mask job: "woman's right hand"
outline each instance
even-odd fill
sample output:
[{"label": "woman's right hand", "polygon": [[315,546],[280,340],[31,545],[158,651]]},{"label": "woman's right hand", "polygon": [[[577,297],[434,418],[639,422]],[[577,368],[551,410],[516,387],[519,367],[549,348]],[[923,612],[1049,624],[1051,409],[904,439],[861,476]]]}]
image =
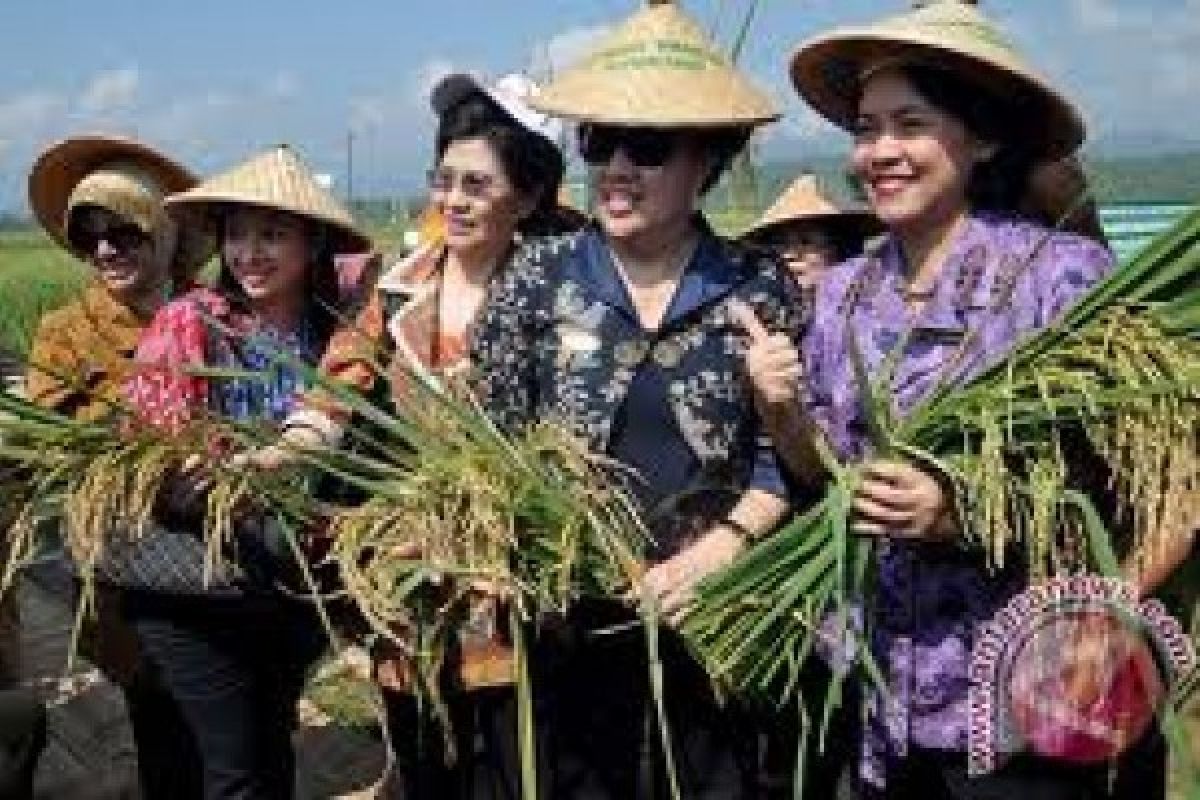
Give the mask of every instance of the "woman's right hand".
[{"label": "woman's right hand", "polygon": [[957,532],[952,496],[936,477],[909,463],[897,461],[875,460],[862,465],[862,478],[853,500],[852,530],[858,534],[935,541],[951,540]]},{"label": "woman's right hand", "polygon": [[804,373],[800,354],[790,338],[782,333],[772,334],[761,322],[754,311],[742,301],[734,299],[728,304],[732,319],[749,336],[750,344],[744,355],[744,367],[755,393],[756,400],[764,410],[770,410],[788,407],[798,403],[800,398],[800,383]]}]

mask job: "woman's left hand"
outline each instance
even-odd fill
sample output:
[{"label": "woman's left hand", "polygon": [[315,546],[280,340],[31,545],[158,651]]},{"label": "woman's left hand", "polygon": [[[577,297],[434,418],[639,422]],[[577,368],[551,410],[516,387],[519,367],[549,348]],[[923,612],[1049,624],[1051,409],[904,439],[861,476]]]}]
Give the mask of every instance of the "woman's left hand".
[{"label": "woman's left hand", "polygon": [[675,555],[650,569],[643,578],[644,589],[656,598],[661,612],[673,623],[678,622],[683,610],[692,600],[694,587],[706,577],[727,565],[742,551],[744,544],[742,537],[735,530],[718,525],[698,540]]},{"label": "woman's left hand", "polygon": [[861,535],[888,535],[913,539],[934,540],[948,539],[954,535],[951,500],[941,483],[930,474],[908,463],[881,460],[869,462],[863,466],[862,479],[853,501],[852,530]]}]

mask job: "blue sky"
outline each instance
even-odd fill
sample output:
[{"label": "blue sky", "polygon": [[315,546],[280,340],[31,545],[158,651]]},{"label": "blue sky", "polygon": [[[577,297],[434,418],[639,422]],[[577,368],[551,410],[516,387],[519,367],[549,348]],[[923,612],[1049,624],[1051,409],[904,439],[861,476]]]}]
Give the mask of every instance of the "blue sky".
[{"label": "blue sky", "polygon": [[[317,169],[343,178],[346,134],[355,131],[356,187],[371,193],[411,190],[427,167],[433,124],[426,97],[436,78],[455,68],[494,73],[570,62],[602,29],[635,9],[637,0],[439,0],[435,3],[398,0],[117,0],[4,0],[0,21],[0,210],[23,210],[26,171],[41,145],[76,131],[103,130],[137,134],[204,172],[219,169],[278,141],[294,143]],[[1005,24],[1030,57],[1081,103],[1088,115],[1096,148],[1179,147],[1200,142],[1200,0],[983,0],[982,7]],[[743,65],[781,102],[788,115],[767,134],[767,152],[775,157],[803,158],[806,153],[839,151],[843,138],[802,107],[787,83],[785,63],[796,42],[836,24],[866,20],[906,7],[906,0],[764,0]],[[681,0],[689,12],[728,37],[747,0]]]}]

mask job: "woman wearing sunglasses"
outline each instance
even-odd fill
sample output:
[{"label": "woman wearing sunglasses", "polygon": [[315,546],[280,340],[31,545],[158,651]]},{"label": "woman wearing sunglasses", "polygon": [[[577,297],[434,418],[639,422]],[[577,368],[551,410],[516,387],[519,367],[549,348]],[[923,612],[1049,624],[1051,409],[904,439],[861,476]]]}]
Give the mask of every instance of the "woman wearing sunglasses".
[{"label": "woman wearing sunglasses", "polygon": [[[772,332],[801,330],[797,291],[777,259],[760,250],[746,250],[715,235],[696,208],[756,126],[778,117],[770,101],[733,70],[691,19],[669,3],[651,5],[631,17],[580,64],[558,76],[532,103],[549,114],[579,120],[579,150],[591,169],[595,222],[580,233],[536,242],[519,253],[493,289],[475,336],[472,360],[483,401],[500,425],[512,432],[545,418],[567,425],[593,448],[630,468],[629,485],[655,537],[646,559],[645,589],[669,616],[680,611],[697,581],[728,563],[753,539],[770,533],[788,509],[787,491],[739,368],[744,339],[734,308],[753,307]],[[665,789],[657,728],[649,703],[643,634],[630,624],[630,608],[596,603],[579,608],[559,633],[542,638],[535,684],[538,726],[545,739],[547,796],[644,797]],[[732,730],[729,717],[715,707],[707,681],[675,637],[663,637],[668,707],[686,796],[737,796],[736,748],[754,751],[756,739]]]},{"label": "woman wearing sunglasses", "polygon": [[78,300],[44,317],[32,342],[26,385],[27,394],[36,404],[92,420],[108,412],[128,373],[128,365],[141,332],[176,289],[184,287],[212,253],[211,240],[200,232],[178,230],[161,206],[167,194],[191,188],[197,181],[189,171],[141,143],[121,138],[85,134],[65,140],[47,149],[36,161],[29,178],[30,203],[39,222],[53,240],[90,266],[94,280]]},{"label": "woman wearing sunglasses", "polygon": [[[368,395],[389,390],[396,399],[407,389],[410,370],[424,369],[440,376],[462,371],[468,359],[467,341],[487,292],[520,240],[563,231],[580,221],[557,208],[557,197],[564,170],[560,123],[527,107],[539,88],[523,75],[513,73],[488,86],[465,74],[449,75],[435,89],[430,100],[439,120],[435,146],[436,162],[429,175],[430,202],[437,222],[437,234],[383,275],[369,303],[353,324],[337,331],[321,364],[321,372]],[[375,675],[383,689],[398,778],[405,798],[507,797],[517,795],[517,772],[505,754],[515,722],[512,713],[513,660],[507,638],[498,627],[494,600],[481,593],[474,597],[472,622],[460,631],[443,676],[443,691],[452,717],[456,756],[451,765],[439,727],[416,700],[414,677],[402,656],[382,642],[375,655]],[[276,468],[304,447],[337,446],[351,417],[327,392],[310,393],[303,407],[286,420],[283,444],[249,456],[259,467]],[[375,364],[388,363],[388,381],[380,381]]]},{"label": "woman wearing sunglasses", "polygon": [[[112,413],[129,372],[138,339],[162,305],[174,294],[189,287],[193,276],[212,256],[212,238],[202,231],[182,230],[170,220],[162,205],[167,194],[192,188],[197,180],[190,171],[139,141],[112,136],[79,135],[52,145],[39,156],[29,175],[29,199],[36,218],[51,239],[89,266],[91,281],[78,299],[44,316],[32,340],[26,377],[26,395],[35,403],[79,419],[96,420]],[[120,618],[121,592],[115,586],[99,585],[96,592],[96,612],[82,641],[83,654],[121,688],[134,728],[142,793],[152,796],[164,778],[153,755],[159,742],[155,734],[142,736],[173,714],[139,652],[133,633]]]}]

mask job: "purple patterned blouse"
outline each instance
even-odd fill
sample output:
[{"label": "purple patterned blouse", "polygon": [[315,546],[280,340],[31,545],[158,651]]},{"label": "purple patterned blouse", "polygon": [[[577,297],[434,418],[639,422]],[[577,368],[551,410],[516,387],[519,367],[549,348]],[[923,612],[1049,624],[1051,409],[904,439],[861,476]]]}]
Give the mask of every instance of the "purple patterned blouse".
[{"label": "purple patterned blouse", "polygon": [[[894,374],[892,396],[897,414],[905,415],[935,388],[947,382],[961,383],[1010,351],[1026,335],[1049,324],[1114,265],[1110,251],[1089,239],[1052,231],[1016,217],[981,212],[971,217],[954,246],[932,297],[917,319],[910,320],[903,297],[904,263],[897,241],[889,236],[868,254],[845,262],[830,270],[818,292],[813,323],[804,340],[813,414],[843,460],[866,457],[868,441],[851,361],[848,331],[852,331],[869,371],[877,370],[909,326],[913,331]],[[1024,579],[1016,571],[988,572],[979,557],[947,544],[887,542],[880,549],[874,647],[892,690],[890,703],[876,692],[868,692],[868,723],[863,745],[862,778],[881,786],[889,763],[904,755],[908,745],[961,752],[967,746],[967,667],[975,630],[1019,589]]]}]

